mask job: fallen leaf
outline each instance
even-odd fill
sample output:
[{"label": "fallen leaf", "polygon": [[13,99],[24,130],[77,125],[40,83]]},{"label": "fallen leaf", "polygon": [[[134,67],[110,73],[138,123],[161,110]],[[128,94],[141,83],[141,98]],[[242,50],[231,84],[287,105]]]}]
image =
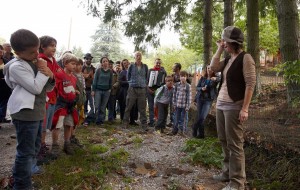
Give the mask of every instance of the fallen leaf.
[{"label": "fallen leaf", "polygon": [[74,171],[64,174],[67,176],[78,173],[82,172],[82,168],[75,168]]}]

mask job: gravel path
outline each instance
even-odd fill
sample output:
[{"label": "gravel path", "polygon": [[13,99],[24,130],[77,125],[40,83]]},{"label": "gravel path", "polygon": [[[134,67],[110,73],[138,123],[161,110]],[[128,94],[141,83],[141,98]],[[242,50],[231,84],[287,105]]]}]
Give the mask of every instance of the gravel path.
[{"label": "gravel path", "polygon": [[[191,165],[182,161],[182,157],[186,156],[184,152],[181,151],[186,141],[189,137],[184,137],[179,135],[175,136],[171,136],[163,134],[154,133],[152,129],[147,133],[139,133],[140,129],[136,128],[123,129],[116,125],[118,132],[113,135],[113,137],[118,139],[118,142],[115,148],[123,148],[129,152],[129,161],[122,168],[118,175],[112,179],[109,179],[108,183],[116,190],[123,189],[146,190],[164,190],[169,189],[188,190],[192,189],[199,190],[216,190],[220,189],[226,185],[225,183],[219,183],[212,180],[211,177],[214,173],[218,173],[219,171],[215,169],[208,169],[204,167]],[[15,131],[14,127],[10,124],[4,124],[0,130],[0,179],[11,175],[11,170],[15,156],[16,139],[10,137],[14,135]],[[139,143],[135,143],[132,138],[138,138],[143,140]],[[131,183],[125,183],[124,178],[130,179]],[[50,139],[50,134],[48,134],[47,141]],[[132,136],[131,133],[138,134]]]}]

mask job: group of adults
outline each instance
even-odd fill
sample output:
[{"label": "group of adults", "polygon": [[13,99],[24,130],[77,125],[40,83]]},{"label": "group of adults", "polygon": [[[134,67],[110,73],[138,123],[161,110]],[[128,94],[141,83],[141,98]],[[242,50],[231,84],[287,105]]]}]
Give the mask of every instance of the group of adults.
[{"label": "group of adults", "polygon": [[0,129],[1,127],[1,123],[9,123],[10,121],[11,120],[6,118],[7,114],[7,106],[8,100],[11,94],[11,90],[7,85],[4,79],[3,69],[5,64],[9,62],[11,60],[15,58],[14,54],[12,53],[12,49],[10,44],[8,43],[2,43],[4,44],[0,45],[0,91],[1,89],[0,97]]},{"label": "group of adults", "polygon": [[[153,127],[155,123],[154,104],[155,90],[165,84],[164,81],[167,74],[162,64],[162,60],[158,58],[154,60],[154,67],[149,69],[147,65],[142,62],[142,52],[135,52],[134,56],[135,60],[134,63],[130,63],[127,58],[115,63],[110,60],[109,63],[109,67],[112,72],[112,81],[110,93],[107,104],[108,112],[108,122],[113,123],[116,117],[116,112],[120,112],[120,118],[124,127],[131,125],[137,125],[138,116],[142,127],[146,130],[149,126]],[[97,110],[99,110],[96,105],[92,95],[93,90],[92,88],[96,70],[101,69],[101,63],[95,67],[91,64],[93,57],[89,52],[84,57],[85,64],[82,70],[85,78],[85,87],[86,97],[85,110],[87,117],[83,125],[87,125],[93,121],[97,121],[94,123],[101,125],[104,120],[97,120],[98,115]],[[181,63],[175,63],[173,69],[173,75],[175,82],[180,80],[179,73],[181,69]],[[155,70],[159,79],[153,83],[149,82],[152,78],[148,74]],[[147,105],[148,103],[149,115],[147,118],[146,111]],[[172,118],[169,124],[170,126],[172,123]]]}]

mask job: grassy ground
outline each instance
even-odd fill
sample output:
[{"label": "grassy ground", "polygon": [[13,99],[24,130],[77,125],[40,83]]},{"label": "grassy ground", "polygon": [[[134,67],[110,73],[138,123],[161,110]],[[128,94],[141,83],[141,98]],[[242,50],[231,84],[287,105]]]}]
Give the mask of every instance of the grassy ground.
[{"label": "grassy ground", "polygon": [[123,163],[127,161],[128,153],[121,148],[112,150],[111,147],[118,139],[111,138],[110,135],[115,132],[113,128],[106,127],[106,129],[103,133],[97,132],[95,127],[92,126],[87,128],[79,128],[77,132],[77,136],[86,147],[83,149],[77,149],[75,155],[70,156],[62,155],[59,159],[44,167],[45,173],[34,178],[35,186],[39,189],[105,189],[110,189],[109,185],[105,184],[105,181],[109,176],[117,171]]}]

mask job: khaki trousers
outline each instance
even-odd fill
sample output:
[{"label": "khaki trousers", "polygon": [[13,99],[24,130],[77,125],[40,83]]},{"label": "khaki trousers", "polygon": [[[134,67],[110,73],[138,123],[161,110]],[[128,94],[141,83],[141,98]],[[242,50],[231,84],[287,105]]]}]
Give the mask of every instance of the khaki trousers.
[{"label": "khaki trousers", "polygon": [[234,187],[238,189],[244,189],[244,184],[246,180],[245,165],[245,156],[243,147],[244,141],[244,128],[238,119],[240,110],[221,110],[217,109],[216,115],[216,119],[217,127],[218,137],[221,143],[224,156],[223,165],[223,173],[224,177],[228,177],[230,180],[230,186]]},{"label": "khaki trousers", "polygon": [[129,87],[127,92],[126,101],[126,106],[123,120],[125,123],[129,123],[130,113],[131,110],[135,103],[137,103],[138,111],[140,115],[140,121],[142,125],[142,126],[146,127],[147,125],[146,106],[146,88],[137,88]]}]

